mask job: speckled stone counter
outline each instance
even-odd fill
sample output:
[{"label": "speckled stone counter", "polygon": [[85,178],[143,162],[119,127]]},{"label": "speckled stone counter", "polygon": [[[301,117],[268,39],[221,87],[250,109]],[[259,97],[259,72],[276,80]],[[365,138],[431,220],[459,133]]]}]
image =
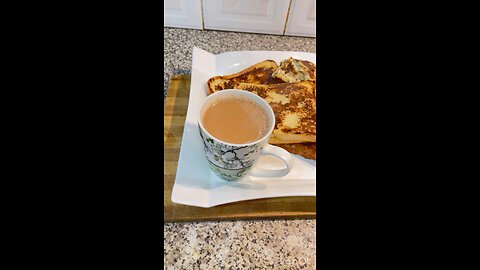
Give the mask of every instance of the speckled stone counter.
[{"label": "speckled stone counter", "polygon": [[[164,225],[164,259],[165,269],[316,269],[316,220],[258,220],[254,221],[236,221],[177,223]],[[168,84],[168,80],[172,74],[190,74],[193,47],[196,46],[216,54],[229,51],[246,50],[274,50],[316,52],[316,38],[291,37],[227,32],[164,28],[164,42],[165,46],[164,57],[164,87],[165,95]]]},{"label": "speckled stone counter", "polygon": [[195,223],[184,223],[168,224],[164,226],[164,262],[167,269],[316,269],[316,220],[275,220],[273,221],[232,221]]}]

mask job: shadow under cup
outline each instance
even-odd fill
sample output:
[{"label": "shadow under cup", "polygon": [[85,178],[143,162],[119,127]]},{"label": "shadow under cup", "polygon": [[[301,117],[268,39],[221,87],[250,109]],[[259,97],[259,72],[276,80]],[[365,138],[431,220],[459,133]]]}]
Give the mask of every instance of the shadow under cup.
[{"label": "shadow under cup", "polygon": [[[203,143],[204,152],[212,171],[225,180],[232,181],[237,180],[247,174],[251,169],[255,162],[259,157],[263,148],[267,145],[275,125],[275,116],[269,104],[262,98],[255,94],[242,90],[236,90],[230,89],[216,92],[207,97],[201,105],[198,116],[198,121],[200,136]],[[203,117],[207,109],[213,104],[222,100],[236,98],[253,102],[264,110],[268,120],[267,131],[261,138],[253,142],[242,144],[229,143],[221,140],[211,135],[205,128],[202,122]]]}]

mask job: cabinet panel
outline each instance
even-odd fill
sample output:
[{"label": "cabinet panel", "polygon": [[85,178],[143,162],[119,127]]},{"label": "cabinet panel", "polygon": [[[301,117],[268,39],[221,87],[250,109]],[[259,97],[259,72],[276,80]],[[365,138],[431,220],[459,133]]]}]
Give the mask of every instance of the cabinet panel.
[{"label": "cabinet panel", "polygon": [[283,34],[290,0],[203,0],[203,5],[204,23],[205,29],[224,30],[231,31],[261,33]]},{"label": "cabinet panel", "polygon": [[316,1],[312,0],[292,0],[289,14],[288,19],[285,35],[304,36],[316,37]]},{"label": "cabinet panel", "polygon": [[164,26],[185,28],[202,29],[202,23],[201,0],[164,0]]}]

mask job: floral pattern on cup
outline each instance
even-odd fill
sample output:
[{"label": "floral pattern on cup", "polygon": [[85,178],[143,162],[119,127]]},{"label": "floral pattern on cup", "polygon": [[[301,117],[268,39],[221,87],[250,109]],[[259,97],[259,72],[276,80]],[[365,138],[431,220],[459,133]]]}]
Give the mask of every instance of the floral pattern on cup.
[{"label": "floral pattern on cup", "polygon": [[227,180],[235,180],[245,175],[252,166],[259,155],[264,145],[257,144],[242,146],[233,146],[224,144],[205,134],[199,126],[200,135],[202,139],[206,156],[210,164],[211,169],[219,176]]},{"label": "floral pattern on cup", "polygon": [[242,177],[247,174],[248,170],[248,168],[236,169],[227,169],[219,167],[212,163],[213,162],[208,161],[209,165],[213,172],[214,172],[218,175],[224,179],[228,181],[234,181]]}]

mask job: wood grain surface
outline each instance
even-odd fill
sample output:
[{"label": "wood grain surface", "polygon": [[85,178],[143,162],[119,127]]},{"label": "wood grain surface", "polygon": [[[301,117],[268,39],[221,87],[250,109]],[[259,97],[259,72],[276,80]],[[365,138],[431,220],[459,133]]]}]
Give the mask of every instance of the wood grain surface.
[{"label": "wood grain surface", "polygon": [[170,82],[164,107],[164,223],[176,222],[218,220],[255,219],[266,219],[281,218],[285,219],[302,218],[316,218],[316,197],[292,197],[261,199],[232,203],[209,208],[203,208],[187,206],[173,203],[171,197],[177,167],[188,103],[190,84],[190,75],[173,75]]}]

